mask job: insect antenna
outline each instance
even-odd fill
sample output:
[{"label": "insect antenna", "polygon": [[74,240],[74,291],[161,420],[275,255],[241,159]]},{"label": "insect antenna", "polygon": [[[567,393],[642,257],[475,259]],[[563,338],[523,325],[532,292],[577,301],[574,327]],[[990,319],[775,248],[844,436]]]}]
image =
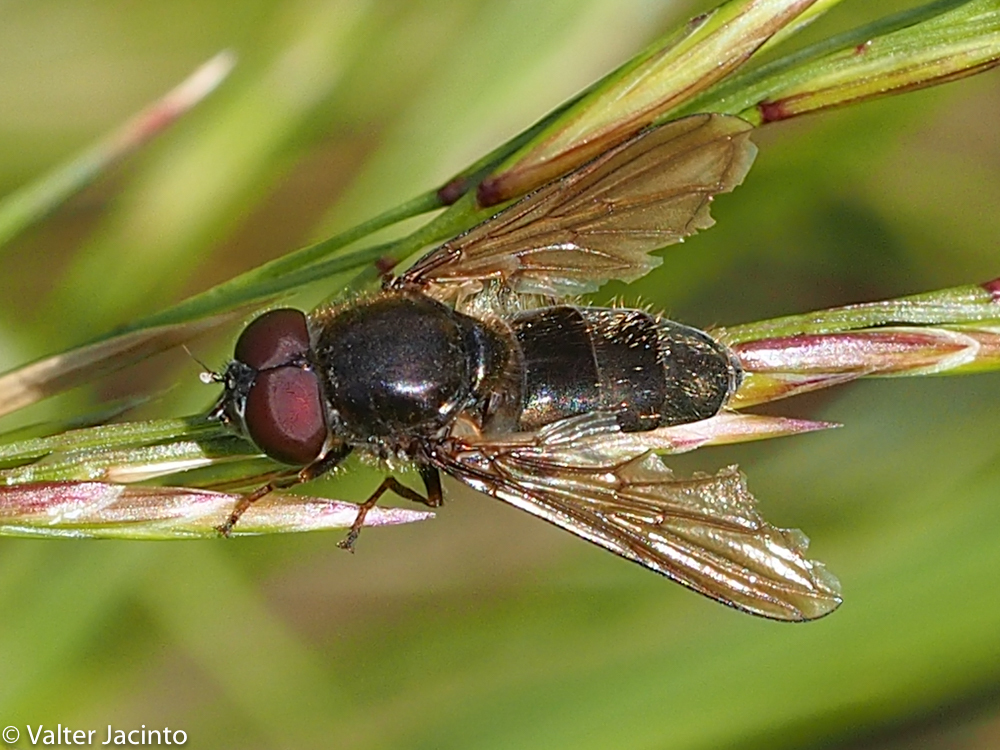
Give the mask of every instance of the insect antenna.
[{"label": "insect antenna", "polygon": [[200,366],[202,371],[199,375],[199,380],[205,384],[219,383],[224,381],[224,375],[212,369],[200,359],[196,357],[186,344],[181,344],[182,348],[192,360]]}]

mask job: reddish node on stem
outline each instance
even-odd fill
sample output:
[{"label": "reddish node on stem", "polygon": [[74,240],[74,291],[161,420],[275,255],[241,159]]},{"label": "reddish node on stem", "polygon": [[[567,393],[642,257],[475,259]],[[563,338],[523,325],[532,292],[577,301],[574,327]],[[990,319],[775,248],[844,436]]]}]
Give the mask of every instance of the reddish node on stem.
[{"label": "reddish node on stem", "polygon": [[453,179],[440,188],[437,192],[438,199],[446,206],[451,205],[467,192],[469,188],[468,178],[460,176]]},{"label": "reddish node on stem", "polygon": [[495,178],[487,178],[481,182],[477,189],[477,201],[478,205],[485,208],[495,205],[502,202],[508,198],[503,195],[503,188],[501,183]]},{"label": "reddish node on stem", "polygon": [[392,271],[398,263],[396,259],[388,256],[384,256],[375,261],[375,269],[383,279],[389,277]]},{"label": "reddish node on stem", "polygon": [[779,100],[777,101],[766,101],[760,102],[757,106],[762,118],[762,124],[782,120],[792,116],[792,114],[787,108],[787,100]]},{"label": "reddish node on stem", "polygon": [[866,53],[872,44],[872,40],[867,40],[862,43],[857,45],[854,49],[855,54],[860,55]]},{"label": "reddish node on stem", "polygon": [[997,278],[981,284],[982,288],[986,290],[991,296],[991,301],[995,303],[1000,303],[1000,278]]}]

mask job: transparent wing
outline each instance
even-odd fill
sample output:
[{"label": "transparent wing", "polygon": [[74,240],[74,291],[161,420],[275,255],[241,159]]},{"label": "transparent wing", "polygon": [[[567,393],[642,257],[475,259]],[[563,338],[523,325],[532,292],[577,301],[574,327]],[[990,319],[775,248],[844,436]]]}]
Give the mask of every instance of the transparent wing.
[{"label": "transparent wing", "polygon": [[[802,532],[771,527],[758,515],[742,474],[731,466],[712,476],[699,475],[679,480],[652,451],[623,453],[609,440],[606,449],[598,437],[602,430],[612,439],[617,429],[607,417],[589,415],[561,421],[529,438],[521,437],[469,445],[446,458],[440,468],[477,490],[511,504],[718,601],[753,614],[780,620],[811,620],[830,613],[841,603],[839,581],[820,564],[805,557],[808,541]],[[586,450],[573,449],[582,442]]]},{"label": "transparent wing", "polygon": [[611,279],[634,280],[662,262],[648,253],[712,225],[708,207],[714,195],[732,190],[742,181],[757,151],[748,138],[753,126],[736,117],[702,113],[645,132],[612,149],[572,173],[537,190],[466,233],[428,253],[397,280],[400,285],[414,284],[429,288],[440,297],[455,289],[488,280],[501,281],[516,292],[560,295],[588,291]]}]

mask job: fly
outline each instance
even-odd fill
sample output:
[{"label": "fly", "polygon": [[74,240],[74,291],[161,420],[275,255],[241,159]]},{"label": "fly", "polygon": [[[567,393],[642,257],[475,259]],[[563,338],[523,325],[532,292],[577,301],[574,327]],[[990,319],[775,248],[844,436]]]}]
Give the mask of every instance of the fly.
[{"label": "fly", "polygon": [[[353,451],[415,464],[425,484],[423,496],[388,476],[363,505],[342,547],[353,548],[366,514],[386,491],[434,507],[442,504],[441,472],[728,605],[773,619],[808,620],[827,614],[840,604],[839,584],[820,564],[805,558],[805,536],[766,524],[735,467],[714,475],[677,479],[641,439],[661,429],[706,419],[723,411],[742,381],[739,363],[727,347],[704,332],[633,309],[587,307],[564,300],[612,279],[635,280],[661,261],[648,253],[711,225],[708,207],[714,195],[730,191],[742,181],[755,156],[748,123],[736,117],[708,114],[685,118],[641,133],[566,176],[539,189],[464,234],[430,251],[398,277],[386,278],[379,294],[306,314],[292,309],[271,310],[252,321],[238,338],[234,358],[220,377],[226,387],[211,416],[232,426],[272,459],[299,468],[244,497],[220,530],[226,535],[251,503],[276,488],[311,479],[336,466]],[[640,437],[639,448],[623,446],[622,433]]]}]

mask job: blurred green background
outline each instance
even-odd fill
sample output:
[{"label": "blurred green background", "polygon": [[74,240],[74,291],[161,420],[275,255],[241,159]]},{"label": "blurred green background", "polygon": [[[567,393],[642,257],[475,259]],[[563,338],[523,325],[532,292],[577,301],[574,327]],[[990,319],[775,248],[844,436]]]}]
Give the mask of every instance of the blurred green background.
[{"label": "blurred green background", "polygon": [[[1000,747],[1000,375],[876,381],[775,405],[772,412],[843,422],[843,430],[750,446],[702,451],[674,462],[683,471],[740,462],[768,520],[807,531],[814,551],[843,581],[845,604],[828,619],[786,626],[730,611],[492,500],[449,486],[451,500],[432,522],[365,532],[353,557],[335,548],[338,533],[234,541],[157,543],[0,540],[0,726],[16,725],[27,748],[26,724],[99,729],[182,728],[195,748],[991,748]],[[0,370],[61,349],[373,215],[435,185],[709,3],[642,0],[400,0],[396,2],[30,1],[0,3],[0,195],[34,179],[128,117],[223,47],[237,51],[240,65],[222,90],[179,125],[0,252]],[[714,206],[719,226],[666,253],[664,267],[634,285],[607,288],[599,298],[648,303],[687,323],[708,327],[976,282],[1000,275],[996,233],[1000,225],[1000,72],[765,129],[755,137],[761,154],[744,186]],[[181,415],[205,408],[215,393],[198,382],[198,365],[177,352],[102,383],[98,393],[74,394],[36,407],[20,421],[65,417],[87,401],[138,392],[163,394],[139,415]],[[907,4],[854,0],[807,32],[813,40]],[[363,499],[379,476],[357,464],[326,482],[331,496]],[[210,365],[223,363],[236,330],[192,347]]]}]

